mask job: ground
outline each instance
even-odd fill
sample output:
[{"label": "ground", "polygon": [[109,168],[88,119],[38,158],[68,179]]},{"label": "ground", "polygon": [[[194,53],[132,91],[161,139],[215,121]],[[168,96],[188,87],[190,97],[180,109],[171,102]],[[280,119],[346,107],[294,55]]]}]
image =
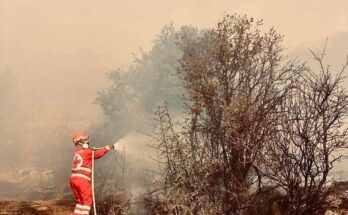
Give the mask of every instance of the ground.
[{"label": "ground", "polygon": [[73,202],[61,201],[56,201],[50,200],[52,201],[35,201],[31,202],[19,201],[1,201],[0,204],[0,215],[69,215],[71,214],[73,210],[74,204]]}]

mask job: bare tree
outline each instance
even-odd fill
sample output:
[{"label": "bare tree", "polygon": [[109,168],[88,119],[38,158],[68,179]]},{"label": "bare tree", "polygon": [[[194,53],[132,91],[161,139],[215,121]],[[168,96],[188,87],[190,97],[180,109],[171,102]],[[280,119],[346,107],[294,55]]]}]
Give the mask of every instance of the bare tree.
[{"label": "bare tree", "polygon": [[284,213],[290,215],[323,214],[328,205],[327,198],[330,189],[327,184],[329,172],[333,167],[335,162],[342,158],[341,149],[346,147],[347,139],[347,129],[344,125],[344,120],[348,112],[348,95],[345,89],[342,88],[341,83],[344,78],[343,73],[347,67],[348,61],[343,67],[341,71],[335,76],[331,74],[330,67],[324,65],[323,60],[325,53],[325,49],[320,53],[316,53],[312,51],[313,56],[319,67],[319,71],[315,72],[310,69],[306,72],[301,73],[294,86],[288,92],[286,98],[279,107],[279,111],[274,119],[277,123],[277,130],[271,139],[267,144],[262,158],[267,170],[265,174],[272,183],[274,185],[284,192],[285,200],[285,204]]}]

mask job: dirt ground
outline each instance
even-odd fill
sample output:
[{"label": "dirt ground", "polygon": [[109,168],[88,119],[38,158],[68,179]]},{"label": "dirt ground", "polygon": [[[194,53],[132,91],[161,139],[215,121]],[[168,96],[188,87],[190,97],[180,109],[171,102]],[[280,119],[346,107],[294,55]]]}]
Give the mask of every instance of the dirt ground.
[{"label": "dirt ground", "polygon": [[35,201],[31,202],[19,201],[0,201],[0,215],[69,215],[71,214],[73,210],[74,204],[73,202],[61,201]]}]

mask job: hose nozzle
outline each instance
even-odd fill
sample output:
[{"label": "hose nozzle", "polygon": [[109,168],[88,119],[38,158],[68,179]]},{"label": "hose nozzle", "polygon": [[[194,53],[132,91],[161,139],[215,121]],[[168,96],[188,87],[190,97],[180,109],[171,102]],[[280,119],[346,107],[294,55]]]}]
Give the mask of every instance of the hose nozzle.
[{"label": "hose nozzle", "polygon": [[113,149],[116,150],[116,148],[117,142],[112,145],[114,146]]}]

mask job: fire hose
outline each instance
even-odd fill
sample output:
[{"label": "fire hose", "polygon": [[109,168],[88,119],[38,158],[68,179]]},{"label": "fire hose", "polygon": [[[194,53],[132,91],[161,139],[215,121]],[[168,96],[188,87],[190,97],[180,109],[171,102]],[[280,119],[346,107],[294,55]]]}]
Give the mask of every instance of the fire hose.
[{"label": "fire hose", "polygon": [[93,205],[94,215],[97,215],[96,208],[95,198],[94,187],[94,150],[92,150],[92,165],[91,180],[92,196]]},{"label": "fire hose", "polygon": [[[94,215],[97,215],[96,206],[95,200],[94,183],[94,151],[99,149],[103,149],[102,148],[98,148],[92,147],[92,162],[91,177],[91,183],[92,193],[92,197],[93,205]],[[116,144],[117,143],[113,144],[115,150],[115,148]]]}]

